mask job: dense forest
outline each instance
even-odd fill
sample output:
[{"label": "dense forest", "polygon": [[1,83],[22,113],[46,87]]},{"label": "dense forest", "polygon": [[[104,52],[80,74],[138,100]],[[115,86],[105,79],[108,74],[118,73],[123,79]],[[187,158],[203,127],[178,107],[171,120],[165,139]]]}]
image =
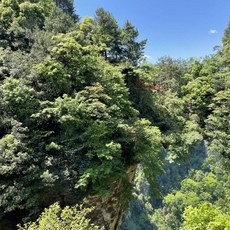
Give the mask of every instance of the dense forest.
[{"label": "dense forest", "polygon": [[0,229],[42,230],[47,229],[100,229],[149,230],[153,229],[166,230],[174,229],[189,230],[226,230],[230,229],[230,114],[230,22],[222,38],[222,46],[216,47],[214,53],[201,59],[176,60],[169,57],[161,57],[156,64],[147,62],[144,55],[144,50],[147,40],[140,41],[137,29],[129,20],[121,27],[111,13],[102,8],[96,10],[94,18],[86,17],[81,20],[75,13],[72,0],[0,0]]}]

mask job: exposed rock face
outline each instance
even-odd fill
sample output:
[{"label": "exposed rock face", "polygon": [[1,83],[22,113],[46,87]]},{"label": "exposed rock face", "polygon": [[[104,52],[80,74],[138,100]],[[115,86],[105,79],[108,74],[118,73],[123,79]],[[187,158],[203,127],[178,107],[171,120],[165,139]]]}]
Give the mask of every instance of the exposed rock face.
[{"label": "exposed rock face", "polygon": [[[94,210],[90,215],[90,219],[93,221],[92,222],[99,226],[104,226],[105,230],[119,230],[121,227],[124,212],[123,203],[122,205],[123,199],[124,194],[125,186],[121,179],[115,187],[112,192],[108,196],[104,197],[98,196],[100,195],[88,196],[87,199],[87,204],[96,208]],[[138,165],[133,165],[128,168],[127,173],[129,182],[132,182],[134,179],[137,166]]]}]

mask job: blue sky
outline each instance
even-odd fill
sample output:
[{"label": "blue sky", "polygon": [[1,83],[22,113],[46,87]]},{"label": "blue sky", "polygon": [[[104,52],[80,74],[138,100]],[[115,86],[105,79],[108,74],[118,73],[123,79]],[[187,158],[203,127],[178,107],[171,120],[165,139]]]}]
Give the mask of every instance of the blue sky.
[{"label": "blue sky", "polygon": [[102,7],[106,10],[112,13],[117,20],[120,26],[122,27],[127,19],[131,21],[137,28],[140,35],[140,39],[148,39],[148,42],[145,51],[149,61],[154,62],[160,57],[165,56],[170,56],[174,58],[203,57],[213,52],[213,47],[217,45],[221,45],[221,39],[230,19],[230,0],[135,0],[74,0],[76,12],[82,19],[86,16],[90,16],[94,17],[96,9]]}]

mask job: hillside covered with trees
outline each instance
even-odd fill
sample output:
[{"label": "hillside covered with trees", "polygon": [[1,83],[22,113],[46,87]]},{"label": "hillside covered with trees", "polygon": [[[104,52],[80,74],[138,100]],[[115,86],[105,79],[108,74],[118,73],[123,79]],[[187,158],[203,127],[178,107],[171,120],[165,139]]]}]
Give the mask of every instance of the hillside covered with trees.
[{"label": "hillside covered with trees", "polygon": [[[230,138],[230,23],[223,34],[222,46],[211,55],[202,59],[176,60],[169,57],[163,57],[155,64],[145,62],[144,50],[147,40],[140,41],[138,31],[128,19],[122,28],[111,13],[101,8],[96,11],[94,18],[86,17],[82,20],[75,14],[72,0],[0,0],[0,226],[4,229],[116,229],[120,229],[122,217],[128,207],[134,210],[133,219],[125,218],[122,229],[230,229],[230,178],[229,174]],[[148,194],[140,195],[143,183],[148,185]],[[140,173],[135,179],[135,188],[131,169]],[[141,223],[134,219],[143,214]],[[96,204],[103,200],[103,210]],[[130,202],[133,198],[140,203]],[[111,220],[114,224],[111,228]]]}]

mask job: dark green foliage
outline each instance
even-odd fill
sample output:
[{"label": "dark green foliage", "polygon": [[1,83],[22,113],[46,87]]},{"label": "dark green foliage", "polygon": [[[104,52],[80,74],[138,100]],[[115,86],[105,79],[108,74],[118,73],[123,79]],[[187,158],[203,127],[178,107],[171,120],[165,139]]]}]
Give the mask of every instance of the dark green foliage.
[{"label": "dark green foliage", "polygon": [[132,25],[130,21],[126,21],[124,28],[122,28],[121,34],[122,54],[122,58],[125,61],[131,62],[134,66],[137,66],[143,58],[144,56],[144,48],[147,41],[148,40],[144,40],[140,42],[137,42],[137,39],[139,34],[137,29]]},{"label": "dark green foliage", "polygon": [[74,12],[74,1],[72,0],[53,0],[58,7],[64,12],[71,16],[72,18],[75,22],[79,20],[79,18]]},{"label": "dark green foliage", "polygon": [[112,62],[116,62],[119,60],[118,58],[121,51],[120,48],[120,30],[118,24],[116,20],[112,15],[112,14],[106,11],[102,8],[99,8],[96,12],[96,16],[95,20],[97,24],[97,32],[96,30],[97,35],[97,39],[99,43],[105,44],[106,48],[108,48],[103,51],[103,54],[104,58],[109,60]]},{"label": "dark green foliage", "polygon": [[172,58],[168,57],[162,57],[164,58],[160,58],[156,66],[157,71],[155,73],[152,80],[153,80],[154,84],[159,85],[170,91],[179,93],[180,95],[181,86],[186,84],[188,80],[186,79],[186,75],[185,75],[188,70],[186,61],[180,60],[173,60]]},{"label": "dark green foliage", "polygon": [[[164,222],[170,215],[165,215],[161,210],[163,198],[174,190],[180,186],[180,182],[188,176],[189,169],[195,170],[200,169],[206,157],[206,151],[203,141],[197,145],[185,160],[178,162],[168,153],[166,151],[162,151],[161,156],[163,160],[164,168],[164,172],[156,177],[159,185],[161,194],[156,194],[152,195],[150,185],[146,179],[145,175],[144,175],[142,166],[138,167],[136,175],[134,183],[135,183],[134,191],[133,195],[134,197],[130,203],[130,206],[123,223],[122,228],[129,230],[131,226],[135,226],[134,229],[162,229],[166,228]],[[171,225],[168,229],[172,229]],[[139,217],[141,213],[142,218]]]},{"label": "dark green foliage", "polygon": [[[182,221],[182,214],[186,208],[190,209],[189,206],[195,207],[199,207],[203,205],[207,202],[214,204],[224,215],[227,215],[229,208],[228,194],[229,190],[229,186],[227,182],[229,179],[227,171],[221,169],[220,161],[217,160],[213,155],[207,158],[202,167],[203,170],[190,171],[190,175],[185,179],[181,183],[180,190],[174,191],[166,196],[163,201],[163,206],[161,210],[157,210],[167,217],[164,225],[171,229],[173,225],[175,229],[179,229]],[[155,218],[156,224],[161,222]],[[212,167],[209,165],[212,161]],[[184,225],[188,224],[187,221]],[[185,213],[189,213],[186,210]],[[195,222],[195,217],[193,221]],[[213,162],[217,161],[217,163]],[[186,216],[186,214],[183,215]]]},{"label": "dark green foliage", "polygon": [[7,213],[12,212],[17,209],[31,209],[31,214],[36,211],[36,198],[38,197],[39,185],[39,181],[40,171],[36,162],[36,158],[31,151],[28,146],[28,129],[23,127],[21,122],[20,123],[15,120],[10,120],[3,122],[9,127],[6,131],[10,134],[7,134],[1,138],[0,142],[1,170],[1,182],[0,180],[1,192],[0,196],[1,204],[1,219]]},{"label": "dark green foliage", "polygon": [[[155,174],[160,170],[161,164],[158,153],[161,148],[161,140],[159,128],[152,126],[150,122],[144,119],[139,119],[137,110],[133,107],[129,97],[129,92],[120,68],[110,64],[101,55],[104,44],[96,43],[93,39],[101,37],[97,34],[87,37],[92,27],[105,26],[101,20],[105,16],[111,17],[112,27],[108,25],[108,35],[112,40],[105,44],[112,49],[108,57],[112,63],[117,51],[114,45],[118,39],[109,29],[120,30],[110,14],[101,10],[100,18],[97,23],[91,21],[76,25],[69,16],[61,11],[50,1],[21,2],[15,1],[1,2],[2,13],[13,12],[7,19],[5,23],[0,23],[6,35],[14,28],[13,33],[9,36],[2,37],[1,47],[0,74],[1,78],[0,83],[0,127],[1,133],[0,137],[1,189],[0,198],[1,218],[7,224],[7,218],[17,221],[14,217],[19,211],[21,216],[30,219],[37,216],[41,210],[56,201],[60,201],[62,205],[77,203],[86,194],[108,194],[121,179],[126,183],[127,189],[132,189],[127,179],[126,170],[128,166],[142,161],[148,178],[154,183]],[[18,31],[22,33],[18,38]]]},{"label": "dark green foliage", "polygon": [[[135,199],[130,202],[130,208],[121,229],[187,229],[229,229],[229,178],[228,174],[229,168],[229,123],[230,119],[229,114],[230,108],[229,85],[228,44],[228,26],[223,39],[223,49],[211,56],[207,57],[202,61],[190,60],[180,63],[169,58],[164,58],[158,63],[154,65],[144,63],[137,72],[130,69],[126,72],[127,80],[130,90],[130,95],[141,115],[150,119],[153,124],[157,124],[162,132],[162,142],[167,151],[161,157],[165,157],[164,164],[165,175],[158,176],[163,198],[150,197],[149,186],[145,181],[144,176],[137,175],[143,179],[138,182],[134,195]],[[170,90],[161,95],[151,91],[138,84],[138,79],[144,79],[145,82],[162,85]],[[194,154],[191,154],[193,147],[204,138],[207,148],[201,156],[201,149],[197,149]]]},{"label": "dark green foliage", "polygon": [[86,38],[98,45],[101,46],[101,53],[103,57],[111,63],[115,64],[126,63],[131,64],[135,66],[139,65],[143,59],[144,55],[144,48],[147,40],[145,40],[138,42],[138,30],[130,23],[132,22],[127,21],[124,28],[120,28],[116,20],[111,13],[107,12],[103,8],[99,8],[96,12],[96,16],[94,20],[88,17],[84,19],[80,26]]},{"label": "dark green foliage", "polygon": [[230,145],[229,147],[230,139],[230,126],[229,128],[230,116],[229,112],[230,110],[230,89],[227,90],[218,92],[213,99],[213,103],[209,105],[212,110],[212,114],[208,116],[209,117],[205,120],[206,124],[205,129],[205,133],[207,137],[207,140],[210,141],[210,150],[215,152],[219,152],[220,153],[227,158],[229,158],[230,156],[230,151],[229,153]]},{"label": "dark green foliage", "polygon": [[208,111],[210,107],[208,107],[211,102],[212,96],[213,98],[214,91],[210,77],[199,77],[194,80],[190,82],[184,87],[183,88],[183,92],[185,95],[183,99],[185,100],[186,106],[190,113],[194,113],[196,114],[203,119],[205,119],[210,112]]},{"label": "dark green foliage", "polygon": [[[5,223],[32,220],[46,207],[58,200],[62,206],[80,202],[89,194],[106,195],[111,192],[119,181],[123,181],[126,194],[122,196],[125,203],[129,199],[132,187],[128,181],[127,168],[131,165],[142,164],[144,174],[155,193],[160,194],[160,189],[156,182],[156,175],[160,173],[163,167],[160,153],[165,147],[169,161],[186,158],[196,144],[204,138],[209,142],[211,151],[217,151],[225,157],[229,157],[229,127],[229,101],[228,28],[223,39],[223,50],[201,62],[196,61],[192,63],[164,57],[155,65],[142,62],[146,40],[138,42],[138,31],[128,20],[122,29],[112,14],[101,8],[97,10],[95,19],[87,17],[80,23],[74,13],[73,2],[69,0],[62,1],[42,0],[33,1],[3,0],[0,3],[0,177],[0,217]],[[179,220],[171,220],[176,227],[181,220],[181,214],[188,205],[199,203],[201,193],[208,199],[204,201],[222,203],[215,196],[220,196],[224,200],[224,196],[212,194],[213,186],[220,186],[216,179],[221,177],[211,170],[204,173],[201,182],[206,185],[205,191],[197,190],[198,177],[195,173],[183,181],[180,192],[174,192],[163,201],[170,208],[177,198],[180,200],[177,210],[171,210]],[[166,88],[165,92],[154,91],[139,84],[142,79],[149,84],[156,84]],[[144,224],[150,222],[143,213],[141,217]],[[190,185],[195,189],[193,193],[187,191]],[[184,202],[185,193],[189,193],[189,199]],[[150,203],[147,207],[152,211]],[[75,210],[66,209],[71,212]]]}]

